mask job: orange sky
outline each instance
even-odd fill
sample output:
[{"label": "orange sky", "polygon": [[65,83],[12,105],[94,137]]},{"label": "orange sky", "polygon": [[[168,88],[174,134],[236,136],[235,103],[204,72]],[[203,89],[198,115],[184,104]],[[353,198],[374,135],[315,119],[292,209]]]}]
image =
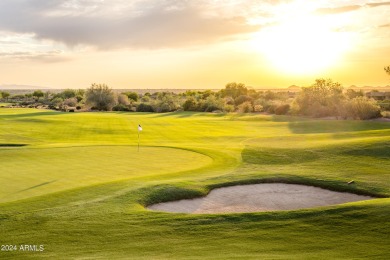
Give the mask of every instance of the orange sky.
[{"label": "orange sky", "polygon": [[293,84],[303,86],[309,85],[318,77],[332,78],[346,86],[380,86],[390,85],[390,77],[384,73],[383,67],[390,64],[390,1],[275,1],[202,1],[185,1],[167,0],[163,1],[87,0],[58,0],[54,1],[34,0],[1,0],[0,5],[0,85],[12,84],[64,88],[87,88],[92,82],[105,83],[114,88],[222,88],[227,82],[236,81],[255,87],[287,87]]}]

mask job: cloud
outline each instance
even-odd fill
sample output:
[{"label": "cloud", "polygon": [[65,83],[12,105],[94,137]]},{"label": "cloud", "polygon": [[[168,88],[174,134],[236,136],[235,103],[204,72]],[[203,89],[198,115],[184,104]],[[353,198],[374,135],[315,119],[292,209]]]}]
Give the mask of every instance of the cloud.
[{"label": "cloud", "polygon": [[390,2],[381,2],[377,3],[370,3],[366,4],[367,6],[372,7],[385,6],[390,5]]},{"label": "cloud", "polygon": [[351,5],[338,7],[330,8],[320,8],[316,10],[315,11],[316,14],[327,15],[332,14],[336,14],[349,12],[358,10],[364,7],[368,7],[370,8],[374,7],[385,6],[390,5],[390,2],[380,2],[376,3],[369,3],[362,5]]},{"label": "cloud", "polygon": [[357,10],[361,8],[361,6],[359,5],[352,5],[350,6],[346,6],[334,8],[320,8],[315,11],[316,14],[321,14],[325,15],[330,14],[336,14],[348,12]]},{"label": "cloud", "polygon": [[5,58],[10,58],[18,60],[31,60],[50,63],[61,62],[71,60],[69,59],[71,58],[63,56],[61,51],[36,52],[26,52],[17,51],[13,52],[0,52],[0,59]]},{"label": "cloud", "polygon": [[21,33],[33,33],[37,39],[47,39],[63,43],[69,46],[86,45],[91,45],[102,49],[121,48],[164,48],[188,46],[224,40],[243,34],[259,30],[259,26],[249,25],[243,16],[223,16],[214,11],[210,13],[205,2],[179,1],[175,0],[157,1],[124,1],[114,0],[109,2],[89,0],[85,1],[77,0],[70,1],[60,0],[45,1],[41,0],[1,0],[0,5],[0,30]]}]

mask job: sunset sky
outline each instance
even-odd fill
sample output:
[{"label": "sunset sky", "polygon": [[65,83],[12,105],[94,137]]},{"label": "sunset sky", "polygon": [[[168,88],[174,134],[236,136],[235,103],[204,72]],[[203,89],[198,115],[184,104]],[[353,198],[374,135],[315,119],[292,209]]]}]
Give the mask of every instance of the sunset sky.
[{"label": "sunset sky", "polygon": [[351,85],[364,86],[390,85],[390,77],[384,73],[383,67],[390,64],[390,2],[350,0],[328,1],[270,0],[266,1],[242,0],[187,1],[173,0],[158,1],[132,0],[0,0],[0,85],[14,84],[61,88],[87,88],[92,83],[104,83],[114,88],[222,88],[227,82],[236,81],[257,88],[270,87],[307,86],[320,77],[331,78],[347,87]]}]

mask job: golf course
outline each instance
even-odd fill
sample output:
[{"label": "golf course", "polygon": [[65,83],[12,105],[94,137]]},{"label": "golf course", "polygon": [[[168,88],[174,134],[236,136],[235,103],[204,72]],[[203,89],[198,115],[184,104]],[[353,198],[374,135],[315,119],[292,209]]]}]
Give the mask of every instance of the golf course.
[{"label": "golf course", "polygon": [[[80,112],[72,113],[30,108],[0,108],[0,240],[2,247],[0,259],[390,259],[390,121],[326,120],[282,115],[189,112],[151,113],[133,112]],[[307,185],[340,192],[345,192],[373,197],[368,200],[305,209],[261,212],[202,214],[172,213],[149,210],[148,206],[158,203],[206,196],[214,189],[231,186],[263,183],[279,183]],[[43,246],[44,250],[36,251],[20,250],[21,244]],[[138,131],[138,125],[142,125],[142,131]]]}]

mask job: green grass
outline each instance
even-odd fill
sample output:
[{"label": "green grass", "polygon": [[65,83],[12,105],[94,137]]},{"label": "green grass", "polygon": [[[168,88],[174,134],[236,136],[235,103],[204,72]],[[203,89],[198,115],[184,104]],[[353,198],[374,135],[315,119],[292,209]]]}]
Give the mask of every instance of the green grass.
[{"label": "green grass", "polygon": [[[0,113],[0,244],[44,244],[45,252],[0,252],[0,258],[21,259],[31,258],[148,259],[387,259],[390,255],[390,217],[390,182],[390,124],[383,122],[313,120],[281,116],[193,113],[186,112],[162,114],[138,113],[66,113],[33,109],[13,109],[1,108]],[[313,209],[281,212],[203,215],[172,214],[148,211],[143,206],[158,202],[203,196],[213,188],[229,185],[262,182],[279,182],[307,184],[336,190],[375,195],[385,198]],[[140,153],[137,150],[137,125],[142,124]],[[356,181],[351,186],[346,183],[351,180]]]}]

